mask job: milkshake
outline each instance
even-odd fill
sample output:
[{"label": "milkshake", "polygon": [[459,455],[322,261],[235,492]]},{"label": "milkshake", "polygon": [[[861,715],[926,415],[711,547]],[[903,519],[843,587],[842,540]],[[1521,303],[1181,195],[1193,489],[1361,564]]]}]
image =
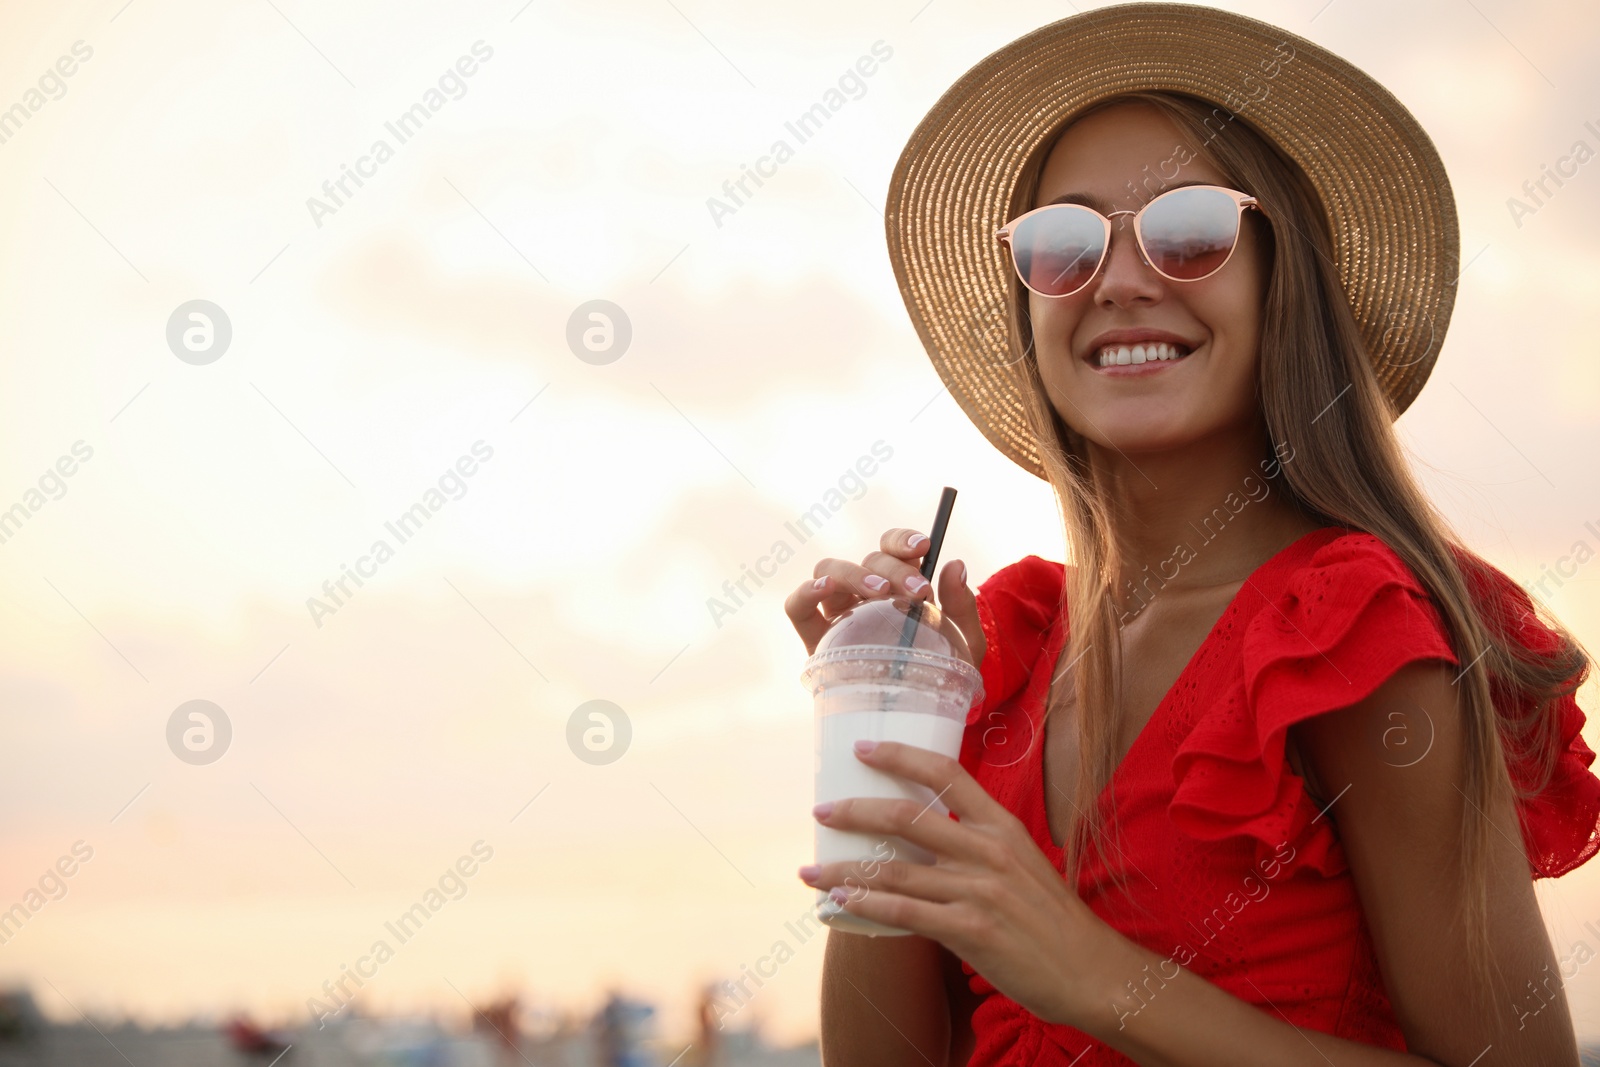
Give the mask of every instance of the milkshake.
[{"label": "milkshake", "polygon": [[[910,799],[926,810],[920,818],[949,818],[949,812],[935,790],[866,765],[855,754],[853,744],[860,739],[899,741],[955,758],[959,755],[968,710],[982,695],[981,681],[961,633],[932,604],[897,599],[866,601],[840,616],[820,641],[801,678],[814,695],[815,715],[814,799],[817,803],[855,797]],[[815,863],[857,863],[858,872],[847,886],[854,896],[869,892],[879,864],[892,860],[931,865],[934,855],[899,837],[838,830],[816,824]],[[832,928],[877,936],[909,933],[847,914],[820,890],[817,917]]]}]

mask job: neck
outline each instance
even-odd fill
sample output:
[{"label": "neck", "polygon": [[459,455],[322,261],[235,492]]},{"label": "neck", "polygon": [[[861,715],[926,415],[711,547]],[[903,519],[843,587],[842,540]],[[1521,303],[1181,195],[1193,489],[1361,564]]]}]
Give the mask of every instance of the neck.
[{"label": "neck", "polygon": [[1289,499],[1283,467],[1293,461],[1293,451],[1284,445],[1273,454],[1263,426],[1251,434],[1235,434],[1187,443],[1182,449],[1125,454],[1090,442],[1091,464],[1104,485],[1110,509],[1111,535],[1117,551],[1115,597],[1126,613],[1135,614],[1159,591],[1196,590],[1241,582],[1263,562],[1301,536],[1322,525]]}]

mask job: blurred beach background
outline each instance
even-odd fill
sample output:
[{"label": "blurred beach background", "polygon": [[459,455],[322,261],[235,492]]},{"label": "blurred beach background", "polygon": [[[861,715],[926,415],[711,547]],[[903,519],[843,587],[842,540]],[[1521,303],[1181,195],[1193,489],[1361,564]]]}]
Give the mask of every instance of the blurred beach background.
[{"label": "blurred beach background", "polygon": [[[815,1040],[823,936],[799,936],[814,895],[794,874],[811,857],[812,718],[782,600],[822,556],[862,557],[889,526],[927,527],[944,484],[961,491],[943,558],[965,560],[975,583],[1026,554],[1065,555],[1049,489],[992,449],[943,390],[906,318],[886,256],[881,206],[905,138],[946,87],[990,50],[1081,5],[924,0],[772,6],[681,0],[572,5],[533,0],[313,4],[300,0],[15,0],[0,10],[0,820],[0,981],[46,1030],[101,1039],[137,1064],[181,1062],[145,1048],[142,1028],[179,1027],[222,1057],[228,1020],[300,1037],[306,1062],[336,1039],[379,1063],[386,1031],[487,1052],[495,1034],[472,1020],[499,1003],[532,1043],[587,1027],[615,989],[653,1008],[652,1063],[693,1062],[707,987],[746,981],[715,1013],[751,1057]],[[1427,488],[1467,544],[1530,588],[1593,649],[1600,649],[1600,362],[1595,305],[1600,225],[1600,8],[1574,2],[1282,0],[1223,4],[1319,42],[1374,74],[1412,109],[1444,155],[1462,221],[1460,294],[1436,370],[1397,427]],[[1580,1036],[1600,1033],[1600,863],[1538,888]],[[1578,695],[1592,721],[1600,705],[1593,679]]]}]

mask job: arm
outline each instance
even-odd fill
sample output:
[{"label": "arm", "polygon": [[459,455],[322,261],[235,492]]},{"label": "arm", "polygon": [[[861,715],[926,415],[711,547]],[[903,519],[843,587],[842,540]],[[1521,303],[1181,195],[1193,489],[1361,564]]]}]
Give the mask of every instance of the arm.
[{"label": "arm", "polygon": [[[1269,1008],[1258,1008],[1146,949],[1099,920],[1065,884],[1016,817],[996,803],[957,762],[912,746],[883,741],[859,759],[943,793],[961,821],[916,819],[920,806],[911,801],[853,798],[818,816],[829,826],[905,837],[940,856],[933,869],[894,860],[881,865],[868,894],[844,897],[847,912],[916,932],[949,947],[1013,1000],[1044,1020],[1066,1023],[1108,1044],[1144,1067],[1485,1067],[1578,1067],[1577,1052],[1566,1005],[1558,993],[1534,1013],[1527,1004],[1529,983],[1541,988],[1556,964],[1535,901],[1514,806],[1504,798],[1488,812],[1497,830],[1489,857],[1490,952],[1502,978],[1481,984],[1471,976],[1456,917],[1461,889],[1454,852],[1467,802],[1460,791],[1464,746],[1451,669],[1435,660],[1403,667],[1363,702],[1307,720],[1293,734],[1332,806],[1386,987],[1410,1051],[1403,1054],[1295,1027]],[[1419,707],[1433,724],[1434,742],[1426,757],[1405,768],[1386,763],[1378,740],[1399,714],[1414,722]],[[1137,1015],[1119,1009],[1127,981],[1142,978],[1147,967],[1165,982]],[[842,865],[828,865],[810,885],[843,887]]]},{"label": "arm", "polygon": [[[1474,979],[1451,919],[1461,905],[1457,842],[1468,801],[1461,791],[1465,753],[1453,666],[1435,661],[1403,667],[1370,699],[1350,709],[1309,720],[1297,727],[1313,771],[1329,797],[1349,787],[1333,809],[1391,1000],[1411,1050],[1445,1064],[1469,1063],[1487,1049],[1479,1065],[1578,1065],[1573,1029],[1554,954],[1538,907],[1516,812],[1508,794],[1489,809],[1488,912],[1491,959],[1504,978],[1485,985]],[[1392,766],[1375,740],[1398,721],[1425,737],[1431,723],[1433,743],[1426,755],[1407,766]],[[1465,1006],[1481,997],[1482,1010]]]},{"label": "arm", "polygon": [[962,969],[960,960],[940,944],[940,952],[950,1017],[950,1044],[948,1062],[949,1067],[965,1067],[975,1049],[975,1034],[972,1027],[972,1016],[975,1008],[985,999],[971,991],[968,977]]},{"label": "arm", "polygon": [[[1514,807],[1507,796],[1488,812],[1493,825],[1488,889],[1491,955],[1504,978],[1484,985],[1472,976],[1463,941],[1454,927],[1464,888],[1457,873],[1459,836],[1467,801],[1461,789],[1465,749],[1450,665],[1434,661],[1408,664],[1362,703],[1308,720],[1291,730],[1322,795],[1338,798],[1331,808],[1372,937],[1384,981],[1411,1054],[1387,1052],[1307,1031],[1300,1031],[1185,972],[1130,1023],[1117,1041],[1107,1032],[1096,1034],[1145,1065],[1189,1063],[1279,1064],[1401,1065],[1578,1067],[1571,1018],[1560,990],[1545,1003],[1526,992],[1556,973],[1556,961],[1538,909]],[[1385,762],[1379,738],[1398,720],[1421,732],[1431,719],[1433,743],[1426,756],[1406,767]],[[1158,957],[1129,943],[1121,967],[1131,974]]]},{"label": "arm", "polygon": [[820,1045],[825,1067],[922,1067],[927,1064],[944,1067],[950,1039],[950,1018],[938,943],[919,936],[874,937],[829,930],[825,947],[821,995]]}]

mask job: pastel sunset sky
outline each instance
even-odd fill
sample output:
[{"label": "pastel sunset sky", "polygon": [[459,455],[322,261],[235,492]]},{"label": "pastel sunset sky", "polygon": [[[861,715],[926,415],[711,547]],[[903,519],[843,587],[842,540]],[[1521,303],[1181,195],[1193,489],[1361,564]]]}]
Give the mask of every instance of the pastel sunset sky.
[{"label": "pastel sunset sky", "polygon": [[[943,484],[961,491],[944,558],[964,558],[975,581],[1029,553],[1064,558],[1049,489],[993,450],[944,391],[907,319],[887,260],[881,211],[889,175],[910,131],[947,86],[984,55],[1075,5],[928,0],[767,6],[707,0],[393,2],[16,0],[0,16],[0,108],[25,107],[0,144],[0,509],[27,510],[0,543],[0,909],[41,885],[62,885],[0,949],[0,980],[27,983],[54,1019],[83,1010],[165,1021],[244,1006],[289,1020],[465,856],[475,872],[360,993],[370,1010],[449,1009],[515,986],[537,1002],[591,1010],[609,981],[661,1003],[668,1028],[686,1031],[696,983],[733,975],[785,938],[796,950],[746,1011],[783,1039],[815,1033],[823,938],[797,945],[786,929],[814,897],[793,872],[811,857],[812,725],[799,644],[780,605],[821,556],[861,557],[888,526],[927,526]],[[1465,267],[1451,329],[1429,384],[1397,426],[1421,479],[1466,543],[1526,585],[1560,566],[1543,599],[1591,648],[1600,649],[1600,561],[1600,506],[1600,321],[1600,162],[1600,13],[1592,3],[1494,0],[1266,0],[1223,4],[1325,45],[1372,73],[1412,109],[1442,151],[1456,195]],[[1600,862],[1538,889],[1559,955],[1600,947]],[[602,766],[576,759],[566,740],[575,709],[595,699],[621,707],[632,731],[625,756]],[[223,709],[232,737],[215,763],[184,763],[167,744],[174,710],[199,699]],[[622,311],[631,336],[609,362],[584,347],[582,306],[599,299]],[[222,308],[232,336],[209,362],[183,346],[191,300]],[[795,550],[728,613],[707,606],[781,540]],[[1600,971],[1581,969],[1568,988],[1580,1033],[1600,1036]],[[731,211],[724,190],[781,139],[793,150]],[[785,126],[832,91],[844,101],[802,144]],[[841,504],[802,545],[785,526],[833,491]],[[1531,209],[1524,188],[1549,166],[1571,175]],[[1578,697],[1591,718],[1600,705],[1592,679]],[[840,83],[868,55],[874,73]]]}]

